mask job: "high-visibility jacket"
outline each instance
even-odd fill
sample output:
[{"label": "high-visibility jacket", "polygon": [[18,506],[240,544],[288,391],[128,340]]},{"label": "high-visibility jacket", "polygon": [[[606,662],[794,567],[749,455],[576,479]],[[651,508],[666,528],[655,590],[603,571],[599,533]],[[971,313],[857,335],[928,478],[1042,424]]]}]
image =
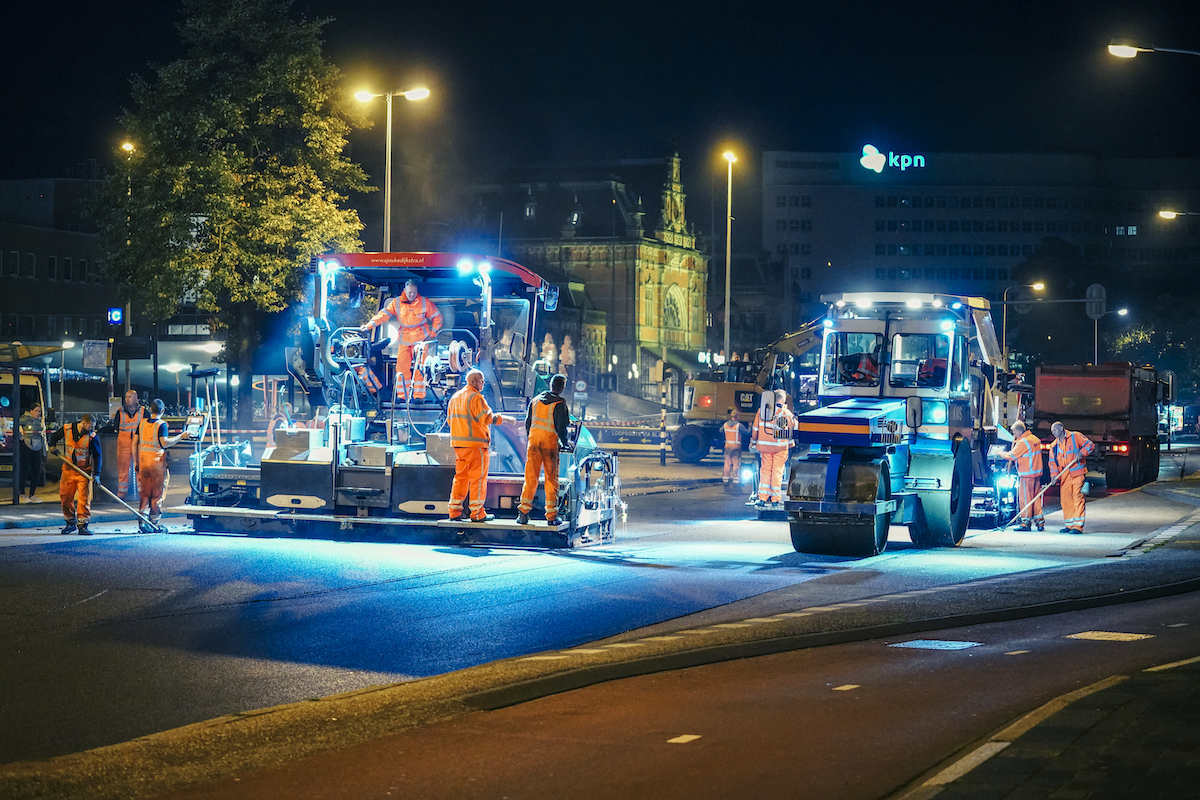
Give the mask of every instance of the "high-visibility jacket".
[{"label": "high-visibility jacket", "polygon": [[756,414],[752,429],[752,440],[760,451],[771,451],[786,450],[792,446],[791,425],[790,426],[791,414],[783,410],[778,410],[772,422],[765,422],[760,414]]},{"label": "high-visibility jacket", "polygon": [[440,331],[443,325],[442,316],[436,305],[420,294],[411,303],[402,294],[392,298],[370,321],[369,325],[373,328],[384,322],[390,317],[396,319],[399,326],[400,343],[410,344],[424,340]]},{"label": "high-visibility jacket", "polygon": [[74,425],[68,425],[63,428],[64,439],[67,458],[78,467],[89,472],[93,466],[91,444],[94,432],[78,435]]},{"label": "high-visibility jacket", "polygon": [[850,370],[849,375],[854,381],[862,383],[878,381],[879,375],[879,371],[877,362],[871,354],[863,353],[859,355],[857,364],[854,368]]},{"label": "high-visibility jacket", "polygon": [[1016,461],[1018,475],[1022,477],[1039,476],[1043,473],[1043,462],[1041,441],[1031,432],[1027,431],[1015,441],[1010,454]]},{"label": "high-visibility jacket", "polygon": [[146,409],[140,406],[136,412],[131,416],[126,412],[123,406],[117,412],[119,434],[123,436],[128,436],[132,440],[137,438],[140,424],[143,420],[147,418]]},{"label": "high-visibility jacket", "polygon": [[161,431],[166,425],[165,421],[151,418],[143,420],[139,429],[139,468],[144,469],[164,461],[165,451],[160,442],[160,435],[165,435],[165,431]]},{"label": "high-visibility jacket", "polygon": [[500,415],[494,414],[480,392],[468,384],[453,395],[448,406],[448,415],[450,424],[451,444],[455,447],[487,447],[490,442],[490,430],[489,426],[498,422]]},{"label": "high-visibility jacket", "polygon": [[1087,472],[1086,457],[1094,451],[1095,447],[1094,443],[1081,433],[1068,431],[1061,443],[1056,439],[1051,446],[1051,470],[1053,475],[1057,475],[1077,460],[1070,468],[1069,475],[1079,475]]},{"label": "high-visibility jacket", "polygon": [[383,388],[383,384],[371,368],[365,364],[354,364],[353,369],[371,394],[376,394],[379,390]]},{"label": "high-visibility jacket", "polygon": [[530,423],[529,436],[531,441],[536,440],[558,443],[560,439],[555,423],[555,408],[564,401],[560,400],[554,401],[548,404],[536,399],[530,404]]},{"label": "high-visibility jacket", "polygon": [[743,424],[739,421],[728,420],[723,424],[722,429],[724,436],[724,443],[725,449],[740,449],[742,445],[742,438]]}]

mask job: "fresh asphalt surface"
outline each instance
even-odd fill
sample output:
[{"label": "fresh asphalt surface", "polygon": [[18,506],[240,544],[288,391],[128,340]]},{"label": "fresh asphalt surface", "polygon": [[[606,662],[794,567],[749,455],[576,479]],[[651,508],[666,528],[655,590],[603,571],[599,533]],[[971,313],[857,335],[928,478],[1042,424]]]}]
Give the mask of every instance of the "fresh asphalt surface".
[{"label": "fresh asphalt surface", "polygon": [[[104,537],[0,550],[0,580],[5,588],[5,637],[16,645],[2,661],[5,681],[23,690],[5,695],[3,714],[20,723],[0,744],[10,760],[70,752],[224,714],[443,672],[449,669],[604,639],[611,641],[668,628],[895,592],[980,581],[971,598],[1012,593],[1014,586],[995,577],[1092,563],[1117,552],[1193,511],[1197,488],[1181,483],[1173,500],[1134,491],[1089,504],[1089,536],[973,532],[962,549],[932,553],[911,550],[901,527],[893,530],[892,548],[878,559],[824,559],[792,553],[784,524],[747,522],[745,507],[710,484],[680,492],[667,478],[649,474],[640,482],[629,478],[631,524],[614,545],[569,554],[179,536]],[[1069,570],[1057,574],[1056,585],[1069,585],[1075,576]],[[634,458],[625,463],[653,474]]]}]

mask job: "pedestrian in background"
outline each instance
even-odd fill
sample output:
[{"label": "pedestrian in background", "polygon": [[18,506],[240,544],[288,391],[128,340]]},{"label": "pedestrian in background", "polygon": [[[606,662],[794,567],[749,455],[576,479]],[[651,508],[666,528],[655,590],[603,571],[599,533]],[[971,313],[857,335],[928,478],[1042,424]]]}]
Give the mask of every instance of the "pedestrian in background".
[{"label": "pedestrian in background", "polygon": [[79,422],[64,426],[50,435],[49,444],[53,449],[60,440],[65,443],[65,461],[60,479],[60,498],[65,524],[61,534],[69,534],[77,531],[79,535],[91,535],[89,528],[94,483],[99,483],[102,466],[102,452],[94,427],[93,417],[89,414],[84,414]]},{"label": "pedestrian in background", "polygon": [[21,485],[18,489],[18,494],[28,486],[28,497],[23,502],[38,503],[43,501],[36,496],[36,490],[42,486],[45,450],[45,443],[41,403],[34,402],[19,419],[20,435]]},{"label": "pedestrian in background", "polygon": [[1095,449],[1094,443],[1081,433],[1067,431],[1062,422],[1055,421],[1050,429],[1056,440],[1050,447],[1050,466],[1052,474],[1060,477],[1060,497],[1065,526],[1059,532],[1082,534],[1085,522],[1085,503],[1082,489],[1087,472],[1086,459]]},{"label": "pedestrian in background", "polygon": [[1030,531],[1035,524],[1038,531],[1044,531],[1045,522],[1040,494],[1040,487],[1043,470],[1042,448],[1040,440],[1028,430],[1023,422],[1017,421],[1011,427],[1011,432],[1014,438],[1012,449],[1001,454],[1007,460],[1016,462],[1018,477],[1018,506],[1020,513],[1018,531]]}]

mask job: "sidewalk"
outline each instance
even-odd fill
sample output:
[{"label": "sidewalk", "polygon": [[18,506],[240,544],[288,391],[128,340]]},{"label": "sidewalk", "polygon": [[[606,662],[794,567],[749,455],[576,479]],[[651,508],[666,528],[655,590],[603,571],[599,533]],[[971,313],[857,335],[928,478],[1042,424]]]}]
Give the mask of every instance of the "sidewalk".
[{"label": "sidewalk", "polygon": [[1018,722],[919,787],[900,794],[896,800],[962,800],[1084,798],[1089,800],[1137,798],[1196,798],[1200,790],[1200,658],[1154,667],[1129,677],[1119,676],[1048,704],[1044,710],[1051,712],[1027,730]]},{"label": "sidewalk", "polygon": [[[20,504],[14,506],[11,501],[11,487],[0,487],[0,530],[62,527],[64,523],[58,483],[54,482],[40,487],[35,495],[40,502],[27,503],[23,493]],[[90,525],[136,521],[137,516],[99,489],[95,489],[93,498]],[[185,474],[182,487],[172,486],[168,491],[168,498],[164,498],[164,508],[175,503],[169,496],[176,494],[181,498],[187,494]],[[135,496],[125,499],[130,505],[137,507],[139,499]]]}]

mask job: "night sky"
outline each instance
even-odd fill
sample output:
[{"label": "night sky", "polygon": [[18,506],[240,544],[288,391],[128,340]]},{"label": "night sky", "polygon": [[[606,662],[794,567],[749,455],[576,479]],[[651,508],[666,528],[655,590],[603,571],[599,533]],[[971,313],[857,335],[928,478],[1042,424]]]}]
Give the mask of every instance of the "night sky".
[{"label": "night sky", "polygon": [[[333,17],[326,30],[326,57],[344,71],[347,91],[427,85],[435,95],[420,105],[397,100],[395,135],[399,167],[438,162],[443,179],[479,179],[503,163],[665,156],[676,149],[683,155],[685,188],[706,207],[710,186],[724,181],[720,148],[732,142],[740,152],[737,202],[758,205],[756,154],[768,149],[855,151],[865,140],[902,152],[1061,152],[1121,156],[1200,154],[1200,57],[1149,53],[1130,61],[1108,57],[1104,45],[1116,35],[1173,48],[1200,49],[1195,2],[821,3],[386,3],[363,0],[297,0],[293,7],[311,17]],[[5,109],[0,178],[53,177],[90,157],[111,163],[122,137],[116,118],[129,101],[129,75],[183,55],[174,26],[181,8],[174,0],[104,2],[10,3],[0,35],[5,57]],[[353,134],[351,156],[376,176],[382,167],[383,106],[378,103],[375,129]]]}]

